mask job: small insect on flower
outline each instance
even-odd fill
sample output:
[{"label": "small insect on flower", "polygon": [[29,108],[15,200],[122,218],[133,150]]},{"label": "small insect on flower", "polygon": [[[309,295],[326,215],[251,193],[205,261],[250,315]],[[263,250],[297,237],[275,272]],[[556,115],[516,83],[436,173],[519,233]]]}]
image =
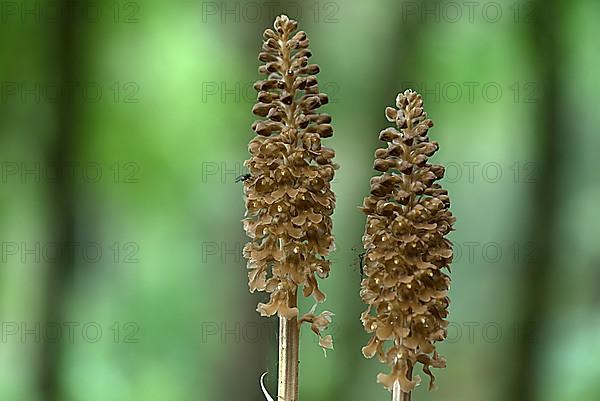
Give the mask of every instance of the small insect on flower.
[{"label": "small insect on flower", "polygon": [[[358,253],[358,261],[360,273],[360,275],[361,281],[364,277],[365,279],[364,268],[364,259],[367,253],[368,252],[363,250],[362,252]],[[358,262],[355,260],[352,264],[353,267]],[[351,249],[356,252],[358,249],[354,247]]]},{"label": "small insect on flower", "polygon": [[358,256],[359,256],[359,261],[360,265],[359,267],[361,275],[361,279],[363,279],[365,275],[364,274],[364,258],[366,254],[366,251],[363,251],[365,252],[361,252]]},{"label": "small insect on flower", "polygon": [[237,177],[236,176],[235,183],[242,182],[243,182],[251,178],[251,174],[248,173],[246,174],[241,175]]}]

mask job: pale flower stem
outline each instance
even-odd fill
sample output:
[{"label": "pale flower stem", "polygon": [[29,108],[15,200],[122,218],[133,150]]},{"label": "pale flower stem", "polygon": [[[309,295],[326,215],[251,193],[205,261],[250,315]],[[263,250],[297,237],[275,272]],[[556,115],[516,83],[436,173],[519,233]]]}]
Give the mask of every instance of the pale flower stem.
[{"label": "pale flower stem", "polygon": [[399,382],[397,381],[395,381],[393,386],[392,393],[392,401],[402,401],[404,398],[403,393],[400,388]]},{"label": "pale flower stem", "polygon": [[[279,355],[278,378],[278,401],[298,401],[298,371],[299,355],[298,351],[299,345],[299,330],[297,318],[289,319],[280,316],[279,321]],[[294,293],[293,300],[290,300],[290,307],[296,307],[296,297]]]},{"label": "pale flower stem", "polygon": [[[400,390],[400,386],[398,381],[397,380],[394,384],[393,391],[393,395],[396,390],[397,388],[398,393],[401,393],[401,399],[399,395],[398,401],[411,401],[412,396],[412,392],[403,392]],[[412,374],[413,368],[411,364],[409,362],[409,366],[407,374],[407,377],[410,381],[412,378]],[[393,401],[396,401],[396,398],[393,397]]]},{"label": "pale flower stem", "polygon": [[[407,378],[410,380],[412,380],[413,372],[413,367],[411,363],[409,361],[408,363],[408,367]],[[411,401],[412,397],[412,390],[411,392],[405,393],[405,399],[402,401]]]}]

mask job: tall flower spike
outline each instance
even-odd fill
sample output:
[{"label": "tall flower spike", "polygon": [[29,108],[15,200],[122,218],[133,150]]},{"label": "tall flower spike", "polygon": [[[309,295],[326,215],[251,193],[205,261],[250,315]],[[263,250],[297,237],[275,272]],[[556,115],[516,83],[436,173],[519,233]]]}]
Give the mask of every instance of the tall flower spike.
[{"label": "tall flower spike", "polygon": [[376,379],[389,390],[396,392],[401,389],[403,399],[409,399],[410,393],[420,381],[420,377],[411,374],[418,363],[422,364],[424,373],[430,377],[430,390],[436,386],[430,367],[445,368],[445,359],[438,355],[434,343],[446,338],[448,324],[446,320],[449,301],[447,295],[450,279],[442,270],[448,268],[452,260],[452,243],[444,237],[451,231],[455,219],[449,210],[450,203],[448,193],[436,181],[444,176],[444,166],[427,163],[429,158],[438,150],[438,142],[430,142],[427,131],[434,125],[424,111],[422,97],[410,89],[396,97],[396,108],[387,107],[385,112],[387,119],[399,128],[388,128],[380,132],[379,138],[388,144],[375,152],[374,168],[384,174],[371,178],[371,195],[364,199],[363,211],[368,216],[363,241],[366,252],[364,263],[365,278],[361,284],[361,297],[368,307],[361,317],[364,329],[373,336],[362,351],[365,357],[370,358],[377,354],[380,361],[390,366],[391,372],[387,374],[380,373]]},{"label": "tall flower spike", "polygon": [[[247,209],[244,227],[251,240],[242,251],[247,259],[250,292],[265,291],[271,294],[269,302],[258,304],[257,311],[264,316],[276,315],[289,320],[298,318],[297,291],[300,286],[305,297],[313,296],[317,302],[323,302],[326,296],[318,287],[317,278],[327,278],[331,264],[325,258],[334,247],[331,218],[336,200],[330,186],[336,167],[332,160],[335,154],[333,150],[321,145],[321,138],[332,137],[331,116],[317,112],[319,107],[328,103],[327,95],[319,92],[316,75],[319,71],[317,64],[308,64],[311,53],[306,33],[297,29],[298,23],[283,15],[276,18],[274,28],[265,30],[262,51],[257,58],[264,63],[258,70],[267,77],[255,83],[258,99],[251,112],[263,118],[251,125],[257,135],[249,143],[250,159],[245,162],[251,176],[243,182]],[[319,323],[312,328],[319,335],[330,319],[331,311],[315,317],[312,311],[301,317],[300,322]],[[331,348],[329,340],[324,338],[321,345]]]}]

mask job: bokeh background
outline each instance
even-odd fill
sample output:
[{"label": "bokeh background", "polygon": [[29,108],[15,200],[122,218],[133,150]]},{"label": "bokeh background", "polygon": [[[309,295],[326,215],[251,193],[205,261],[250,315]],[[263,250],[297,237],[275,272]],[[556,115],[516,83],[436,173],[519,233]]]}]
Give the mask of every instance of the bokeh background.
[{"label": "bokeh background", "polygon": [[331,277],[321,283],[329,298],[323,308],[335,311],[334,348],[325,358],[308,327],[301,333],[300,396],[303,400],[386,400],[391,396],[374,380],[382,365],[362,357],[361,348],[368,339],[361,326],[358,257],[365,218],[357,208],[368,192],[378,132],[388,126],[382,111],[408,86],[423,93],[426,109],[436,125],[430,135],[442,145],[434,160],[444,163],[456,223],[449,339],[438,347],[449,365],[436,373],[440,390],[431,393],[422,384],[412,398],[421,401],[597,401],[600,397],[600,354],[599,127],[600,3],[594,0],[560,1],[325,1],[132,1],[3,1],[0,5],[0,156],[1,160],[0,393],[1,401],[263,400],[257,378],[268,370],[266,386],[276,394],[276,320],[260,318],[254,309],[265,294],[249,294],[242,250],[244,242],[242,185],[233,181],[244,169],[251,124],[262,32],[280,12],[295,18],[309,35],[322,89],[332,100],[323,110],[333,116],[335,136],[326,143],[336,149],[339,168],[334,185],[338,200],[333,222],[337,245]]}]

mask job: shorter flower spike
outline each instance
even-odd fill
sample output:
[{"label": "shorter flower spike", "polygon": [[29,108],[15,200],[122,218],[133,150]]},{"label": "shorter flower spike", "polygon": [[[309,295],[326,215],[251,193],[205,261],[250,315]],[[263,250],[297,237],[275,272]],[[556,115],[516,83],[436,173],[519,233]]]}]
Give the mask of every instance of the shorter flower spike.
[{"label": "shorter flower spike", "polygon": [[378,374],[377,380],[391,391],[399,385],[402,392],[409,393],[420,383],[420,377],[411,375],[417,364],[423,365],[423,372],[430,377],[430,390],[436,383],[429,367],[445,368],[445,359],[438,355],[434,342],[445,340],[447,328],[449,276],[442,271],[452,262],[452,243],[444,237],[453,230],[454,218],[449,210],[450,202],[447,192],[437,182],[444,176],[444,166],[429,163],[427,159],[438,150],[438,142],[429,142],[428,131],[434,125],[424,112],[422,97],[410,89],[397,95],[396,108],[389,107],[384,111],[388,120],[395,123],[396,127],[384,129],[378,137],[388,145],[375,152],[374,169],[384,173],[371,179],[371,194],[364,201],[363,211],[368,216],[363,241],[365,250],[364,269],[366,277],[361,284],[361,297],[368,307],[361,317],[364,329],[373,336],[362,351],[367,359],[377,355],[380,361],[388,365],[392,371]]}]

